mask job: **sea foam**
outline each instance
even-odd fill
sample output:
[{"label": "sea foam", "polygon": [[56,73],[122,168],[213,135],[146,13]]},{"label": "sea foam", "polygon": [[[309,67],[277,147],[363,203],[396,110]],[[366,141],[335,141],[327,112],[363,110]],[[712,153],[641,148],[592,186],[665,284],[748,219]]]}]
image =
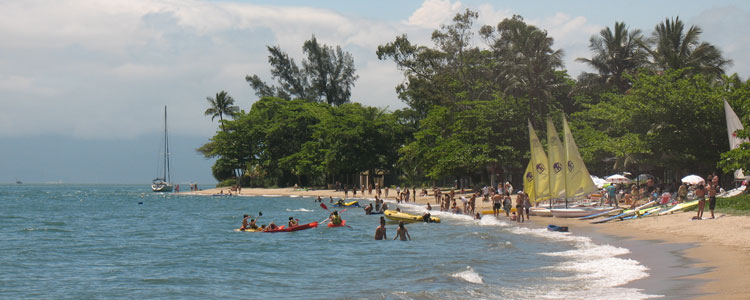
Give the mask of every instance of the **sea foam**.
[{"label": "sea foam", "polygon": [[481,276],[469,266],[468,267],[467,265],[466,270],[452,274],[452,277],[461,279],[465,281],[477,284],[482,284],[483,280]]}]

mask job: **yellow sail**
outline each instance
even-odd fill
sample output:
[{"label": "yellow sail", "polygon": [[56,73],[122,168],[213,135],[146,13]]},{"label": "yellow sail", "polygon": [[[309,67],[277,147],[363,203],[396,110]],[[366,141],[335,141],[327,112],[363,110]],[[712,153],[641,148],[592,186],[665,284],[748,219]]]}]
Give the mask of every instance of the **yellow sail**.
[{"label": "yellow sail", "polygon": [[531,160],[534,166],[533,176],[534,176],[535,199],[533,200],[536,202],[549,199],[549,182],[548,158],[538,138],[530,121],[528,123],[529,128],[531,156]]},{"label": "yellow sail", "polygon": [[558,134],[551,118],[547,117],[548,157],[548,166],[550,166],[549,174],[550,180],[549,179],[550,192],[551,198],[566,198],[566,170],[564,166],[566,161],[565,153],[566,153],[565,149],[558,136]]},{"label": "yellow sail", "polygon": [[564,145],[567,164],[566,175],[566,197],[572,197],[579,196],[595,192],[597,189],[591,178],[590,174],[584,164],[574,140],[566,119],[563,115]]},{"label": "yellow sail", "polygon": [[535,184],[534,175],[534,167],[533,160],[530,160],[524,173],[524,193],[529,196],[530,201],[536,202]]}]

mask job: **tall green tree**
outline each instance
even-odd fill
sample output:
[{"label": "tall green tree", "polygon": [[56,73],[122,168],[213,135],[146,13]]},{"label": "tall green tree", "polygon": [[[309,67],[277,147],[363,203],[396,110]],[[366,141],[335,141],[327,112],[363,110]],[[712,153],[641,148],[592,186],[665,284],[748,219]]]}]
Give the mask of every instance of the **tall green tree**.
[{"label": "tall green tree", "polygon": [[289,100],[294,99],[303,99],[316,102],[324,101],[332,105],[340,105],[349,101],[351,96],[351,89],[358,77],[355,72],[353,56],[349,53],[342,50],[340,46],[334,47],[319,43],[314,35],[310,40],[303,42],[303,53],[307,56],[302,62],[302,67],[298,66],[293,59],[278,46],[268,46],[272,77],[278,81],[279,86],[272,86],[267,84],[256,75],[246,76],[246,80],[255,91],[258,97],[276,97]]},{"label": "tall green tree", "polygon": [[223,116],[226,116],[234,118],[239,112],[239,108],[234,105],[234,100],[227,92],[222,90],[222,91],[216,94],[215,98],[208,97],[206,98],[209,103],[209,108],[203,113],[207,116],[211,116],[212,122],[217,115],[220,119],[220,125],[223,131],[225,131],[224,127]]},{"label": "tall green tree", "polygon": [[690,68],[684,75],[701,74],[708,75],[717,78],[725,72],[725,68],[731,66],[732,61],[723,57],[719,49],[709,43],[700,41],[700,37],[702,30],[697,26],[691,26],[686,32],[684,23],[678,17],[671,19],[667,18],[665,21],[655,26],[654,32],[648,42],[650,46],[649,52],[652,57],[655,68],[662,71],[668,69],[677,70],[685,68]]},{"label": "tall green tree", "polygon": [[458,102],[469,100],[487,100],[493,98],[496,77],[492,73],[492,53],[479,48],[471,42],[474,34],[471,30],[478,14],[470,9],[454,17],[451,24],[443,25],[432,33],[431,37],[434,47],[423,46],[412,44],[406,35],[399,36],[392,42],[379,46],[376,53],[381,60],[392,59],[404,75],[404,81],[395,88],[400,99],[417,113],[413,116],[423,120],[434,105],[454,105]]},{"label": "tall green tree", "polygon": [[625,23],[616,21],[613,28],[607,27],[601,30],[599,34],[591,37],[589,47],[593,54],[592,58],[577,58],[576,61],[584,63],[595,69],[598,73],[582,73],[578,78],[577,91],[615,91],[622,94],[631,87],[631,82],[627,75],[634,75],[637,70],[648,64],[648,52],[642,46],[644,42],[642,32],[637,29],[629,30]]},{"label": "tall green tree", "polygon": [[481,35],[490,45],[501,62],[496,65],[503,80],[504,91],[508,94],[517,97],[527,97],[529,101],[529,115],[533,122],[540,121],[545,114],[544,108],[552,98],[553,91],[562,83],[555,70],[561,69],[563,65],[562,58],[564,52],[560,49],[553,49],[554,38],[548,36],[547,32],[532,25],[526,24],[521,16],[515,15],[511,18],[506,18],[494,27],[486,25],[480,29]]}]

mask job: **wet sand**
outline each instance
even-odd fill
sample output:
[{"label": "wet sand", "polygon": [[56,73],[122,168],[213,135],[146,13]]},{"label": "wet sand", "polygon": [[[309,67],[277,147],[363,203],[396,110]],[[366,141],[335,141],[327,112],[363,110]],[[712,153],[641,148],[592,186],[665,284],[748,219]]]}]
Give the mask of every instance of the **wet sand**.
[{"label": "wet sand", "polygon": [[[663,295],[669,299],[750,299],[750,250],[750,216],[725,216],[712,220],[692,221],[693,212],[684,212],[665,216],[651,217],[621,222],[613,222],[595,225],[582,220],[532,216],[532,220],[527,226],[541,227],[550,224],[569,227],[572,232],[591,237],[598,242],[608,243],[630,249],[631,253],[625,257],[631,257],[651,269],[649,277],[629,283],[628,286],[642,288],[651,293]],[[344,198],[344,192],[331,190],[305,190],[289,188],[269,189],[243,188],[241,192],[242,196],[303,196],[329,198]],[[476,207],[477,211],[491,209],[491,203],[477,198]],[[221,189],[210,189],[196,192],[186,192],[182,194],[201,194],[205,195],[218,194]],[[416,204],[434,203],[434,196],[417,197]],[[371,196],[366,190],[364,195],[357,193],[357,198],[374,198],[375,190]],[[390,189],[388,199],[395,200],[395,189]],[[228,188],[223,188],[224,193],[228,193]],[[353,195],[349,190],[349,199]],[[468,199],[471,194],[464,194]]]}]

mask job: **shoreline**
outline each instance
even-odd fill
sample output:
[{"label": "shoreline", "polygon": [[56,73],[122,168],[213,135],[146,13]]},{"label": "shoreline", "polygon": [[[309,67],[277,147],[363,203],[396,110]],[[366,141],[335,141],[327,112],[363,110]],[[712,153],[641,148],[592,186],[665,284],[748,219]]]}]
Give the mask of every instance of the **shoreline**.
[{"label": "shoreline", "polygon": [[[655,271],[649,277],[631,282],[624,286],[642,288],[647,291],[661,292],[667,298],[724,299],[750,299],[750,287],[747,283],[746,270],[750,269],[750,217],[726,215],[713,220],[691,221],[692,212],[683,212],[670,215],[632,220],[624,222],[593,224],[581,220],[534,216],[530,224],[541,225],[538,220],[546,223],[570,227],[572,232],[622,246],[631,250],[631,257]],[[268,189],[260,188],[243,188],[240,196],[279,196],[320,197],[325,198],[343,198],[345,193],[332,190],[309,190],[289,188]],[[178,193],[184,195],[209,195],[218,194],[220,190],[228,191],[228,188],[215,188],[206,190]],[[434,196],[424,196],[409,204],[424,204],[429,202],[434,204]],[[482,202],[479,197],[476,202],[476,210],[492,209],[490,202]],[[650,259],[649,251],[661,251],[669,253],[658,253],[653,256],[669,255],[671,259]],[[663,282],[653,282],[654,277],[658,279],[661,275],[673,283],[671,287],[663,287]],[[375,197],[366,193],[358,193],[357,199],[369,199]],[[394,199],[395,189],[390,191],[388,199]]]}]

